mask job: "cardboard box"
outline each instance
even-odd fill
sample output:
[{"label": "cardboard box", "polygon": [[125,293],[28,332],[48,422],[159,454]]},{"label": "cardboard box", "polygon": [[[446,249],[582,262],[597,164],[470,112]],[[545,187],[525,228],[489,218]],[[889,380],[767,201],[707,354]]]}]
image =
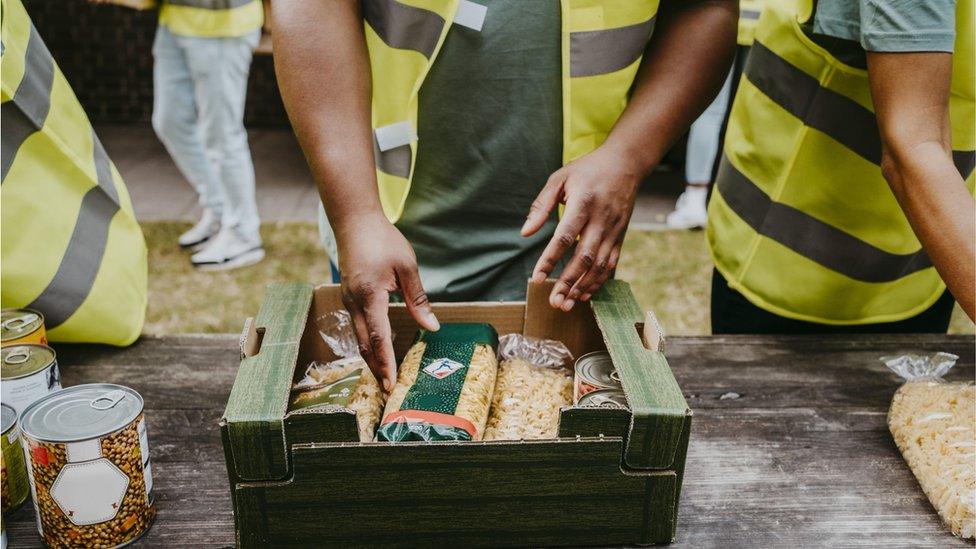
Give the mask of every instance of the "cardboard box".
[{"label": "cardboard box", "polygon": [[[692,415],[662,353],[645,348],[640,338],[644,316],[626,283],[611,280],[590,302],[567,314],[549,307],[550,282],[529,285],[527,302],[433,304],[439,321],[489,321],[501,335],[514,332],[563,341],[575,355],[608,348],[622,381],[632,409],[563,407],[558,439],[536,441],[361,443],[352,411],[287,410],[290,387],[310,361],[334,358],[308,319],[342,307],[338,285],[271,284],[257,318],[247,320],[241,343],[242,361],[221,425],[239,547],[296,546],[439,545],[490,546],[651,544],[672,542]],[[402,358],[418,328],[402,305],[389,307],[397,356]]]}]

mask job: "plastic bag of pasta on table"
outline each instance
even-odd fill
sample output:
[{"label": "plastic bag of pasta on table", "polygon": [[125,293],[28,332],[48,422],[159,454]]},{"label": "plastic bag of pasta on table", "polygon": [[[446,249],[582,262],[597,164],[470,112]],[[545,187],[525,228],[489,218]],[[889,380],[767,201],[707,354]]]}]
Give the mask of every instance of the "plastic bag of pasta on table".
[{"label": "plastic bag of pasta on table", "polygon": [[377,436],[379,441],[451,441],[480,440],[484,432],[497,370],[496,350],[498,343],[497,333],[491,325],[482,323],[444,323],[436,333],[421,329],[399,368],[397,381],[390,395]]},{"label": "plastic bag of pasta on table", "polygon": [[330,312],[316,319],[319,334],[339,359],[329,362],[314,361],[307,367],[304,377],[292,388],[289,411],[321,406],[349,409],[356,413],[360,441],[372,441],[383,405],[383,395],[377,380],[359,353],[356,337],[351,325],[351,318],[346,310]]},{"label": "plastic bag of pasta on table", "polygon": [[572,354],[564,344],[558,341],[530,338],[517,333],[501,337],[499,344],[499,368],[484,440],[552,439],[557,437],[561,407],[571,405],[573,396]]},{"label": "plastic bag of pasta on table", "polygon": [[895,442],[926,495],[944,522],[957,537],[973,538],[976,531],[976,477],[976,387],[972,382],[945,382],[942,378],[959,357],[948,353],[936,353],[929,355],[908,355],[882,358],[883,363],[907,381],[895,393],[888,414],[888,425]]}]

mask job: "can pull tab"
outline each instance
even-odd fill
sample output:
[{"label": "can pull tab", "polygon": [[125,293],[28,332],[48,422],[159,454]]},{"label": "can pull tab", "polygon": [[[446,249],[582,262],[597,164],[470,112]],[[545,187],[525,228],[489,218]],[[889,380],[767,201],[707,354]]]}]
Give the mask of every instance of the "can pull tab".
[{"label": "can pull tab", "polygon": [[610,372],[609,377],[614,381],[618,383],[620,383],[621,382],[620,377],[618,372],[615,369]]},{"label": "can pull tab", "polygon": [[126,392],[119,390],[113,390],[102,395],[91,401],[90,406],[95,409],[100,410],[107,410],[112,408],[126,397]]},{"label": "can pull tab", "polygon": [[22,364],[28,361],[30,357],[30,348],[23,346],[12,348],[10,351],[3,359],[4,363],[14,365]]},{"label": "can pull tab", "polygon": [[3,327],[10,330],[18,330],[29,324],[34,322],[38,319],[38,315],[31,313],[27,313],[22,315],[8,319],[2,323]]}]

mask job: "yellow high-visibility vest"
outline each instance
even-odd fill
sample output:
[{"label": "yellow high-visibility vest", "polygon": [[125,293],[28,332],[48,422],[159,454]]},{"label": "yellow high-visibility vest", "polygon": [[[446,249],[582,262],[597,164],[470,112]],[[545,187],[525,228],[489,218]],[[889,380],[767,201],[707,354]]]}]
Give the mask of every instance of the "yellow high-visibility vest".
[{"label": "yellow high-visibility vest", "polygon": [[2,270],[0,286],[3,307],[28,307],[44,313],[49,340],[95,342],[123,345],[133,342],[141,332],[147,301],[147,250],[123,180],[106,154],[77,99],[30,20],[20,0],[2,0],[2,79],[0,162],[3,180],[0,189]]},{"label": "yellow high-visibility vest", "polygon": [[159,23],[175,34],[187,36],[206,37],[234,37],[243,35],[262,27],[264,20],[264,12],[261,0],[162,0],[160,7]]},{"label": "yellow high-visibility vest", "polygon": [[737,42],[739,46],[751,46],[754,40],[755,30],[763,8],[764,0],[739,0],[739,12]]},{"label": "yellow high-visibility vest", "polygon": [[[480,7],[464,0],[363,0],[366,39],[372,71],[372,117],[376,171],[381,201],[386,216],[392,221],[399,219],[409,191],[417,154],[418,92],[452,25],[478,18]],[[659,0],[561,0],[563,162],[567,163],[591,151],[603,143],[625,107],[642,56],[653,31]],[[489,4],[487,17],[492,17]]]},{"label": "yellow high-visibility vest", "polygon": [[[880,170],[882,147],[865,70],[844,64],[806,36],[801,27],[811,17],[812,5],[807,2],[767,2],[733,106],[715,190],[710,204],[707,235],[715,265],[731,286],[760,308],[785,317],[827,324],[850,325],[898,321],[914,316],[934,304],[946,287],[927,257]],[[956,10],[956,37],[950,100],[953,159],[972,193],[976,138],[974,99],[974,53],[973,0],[959,0]]]}]

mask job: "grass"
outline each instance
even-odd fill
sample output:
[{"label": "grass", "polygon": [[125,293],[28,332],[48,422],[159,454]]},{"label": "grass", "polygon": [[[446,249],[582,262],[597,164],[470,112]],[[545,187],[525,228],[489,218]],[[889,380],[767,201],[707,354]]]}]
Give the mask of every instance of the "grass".
[{"label": "grass", "polygon": [[[175,245],[178,235],[190,226],[184,223],[159,222],[142,224],[149,249],[149,305],[144,333],[159,334],[196,332],[219,333],[235,333],[241,330],[244,318],[256,314],[260,306],[265,285],[277,281],[327,281],[330,277],[327,259],[318,242],[317,227],[312,224],[281,223],[264,225],[262,230],[267,256],[264,261],[255,266],[228,272],[197,272],[189,264],[188,254]],[[669,335],[700,335],[710,333],[709,316],[710,277],[712,268],[703,232],[631,232],[625,242],[616,276],[631,283],[639,303],[654,310]],[[949,332],[974,334],[974,326],[957,306]]]}]

